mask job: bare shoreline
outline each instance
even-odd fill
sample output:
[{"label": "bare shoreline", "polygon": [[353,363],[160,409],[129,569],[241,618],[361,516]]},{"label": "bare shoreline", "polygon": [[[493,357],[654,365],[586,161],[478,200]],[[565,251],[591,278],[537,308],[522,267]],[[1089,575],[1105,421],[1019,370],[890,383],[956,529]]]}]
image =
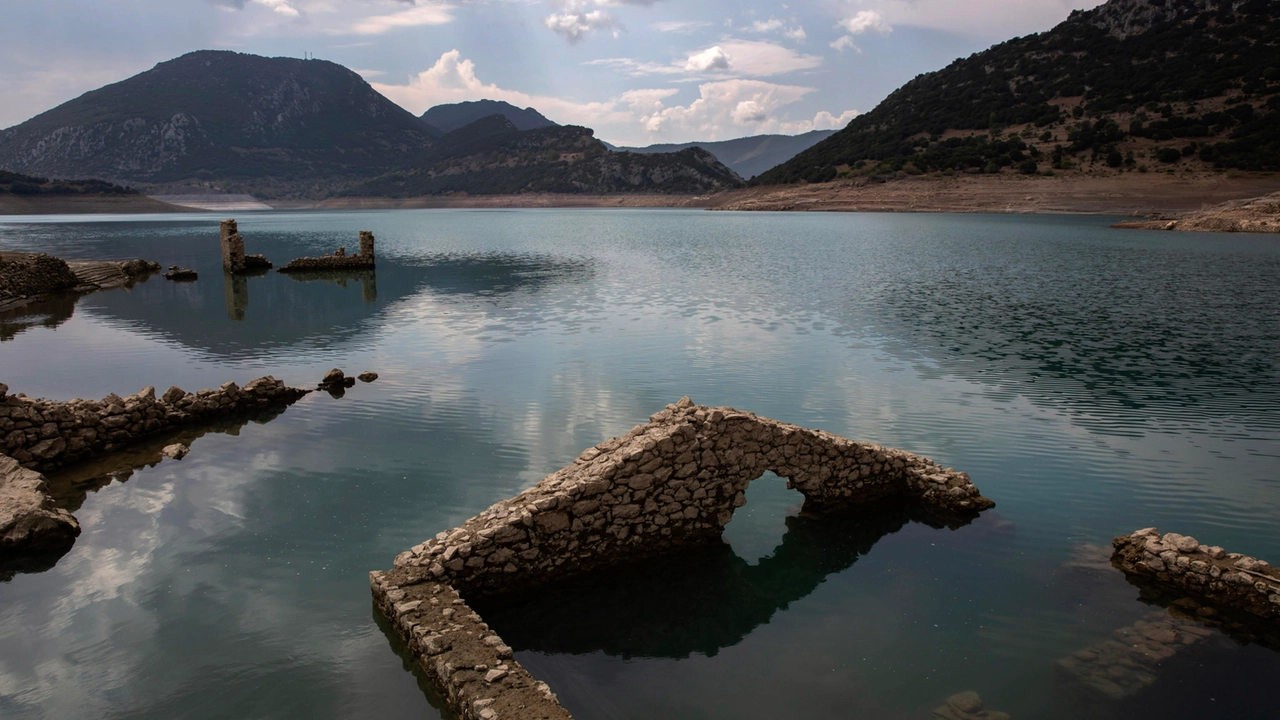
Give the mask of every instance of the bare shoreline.
[{"label": "bare shoreline", "polygon": [[[1252,173],[1114,173],[1106,174],[1079,174],[1054,176],[972,175],[949,177],[909,177],[888,181],[842,180],[829,183],[758,187],[701,195],[620,194],[616,195],[542,194],[487,196],[430,196],[406,198],[364,197],[333,198],[320,201],[269,201],[272,210],[487,209],[530,208],[690,208],[725,211],[898,212],[1026,214],[1084,214],[1166,219],[1188,215],[1221,203],[1257,197],[1280,191],[1280,175]],[[142,196],[123,198],[30,198],[0,197],[0,214],[199,212],[196,208],[172,205]]]}]

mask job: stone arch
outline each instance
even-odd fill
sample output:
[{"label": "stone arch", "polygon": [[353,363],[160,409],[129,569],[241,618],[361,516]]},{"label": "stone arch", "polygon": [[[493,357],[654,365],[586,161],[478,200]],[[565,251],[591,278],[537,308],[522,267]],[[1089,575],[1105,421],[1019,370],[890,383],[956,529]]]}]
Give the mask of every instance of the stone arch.
[{"label": "stone arch", "polygon": [[784,478],[811,504],[819,506],[858,504],[888,497],[903,497],[955,513],[976,513],[995,504],[981,496],[966,474],[943,468],[925,457],[772,420],[734,409],[699,406],[687,398],[668,406],[626,435],[587,449],[569,466],[554,473],[516,497],[499,502],[454,531],[445,532],[397,557],[396,567],[417,568],[427,577],[446,581],[464,593],[481,595],[669,550],[682,545],[716,539],[745,500],[746,486],[769,470]]},{"label": "stone arch", "polygon": [[[698,406],[685,397],[622,436],[585,450],[575,461],[515,497],[495,504],[455,530],[444,532],[398,556],[392,571],[370,573],[375,601],[456,713],[468,720],[519,717],[565,720],[570,717],[551,692],[512,659],[512,649],[468,606],[466,601],[694,544],[718,542],[735,509],[744,503],[746,486],[769,470],[782,477],[810,503],[821,506],[856,505],[895,496],[948,516],[971,517],[995,504],[981,496],[966,474],[942,467],[927,458],[769,419],[733,409]],[[755,572],[767,576],[769,566]]]}]

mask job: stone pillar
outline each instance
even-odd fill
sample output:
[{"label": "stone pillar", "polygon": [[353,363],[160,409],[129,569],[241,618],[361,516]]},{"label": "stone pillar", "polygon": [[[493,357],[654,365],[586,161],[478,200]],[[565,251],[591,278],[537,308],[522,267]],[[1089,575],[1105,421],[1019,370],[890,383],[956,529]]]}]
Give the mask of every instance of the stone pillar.
[{"label": "stone pillar", "polygon": [[221,222],[220,228],[222,257],[224,270],[231,273],[242,272],[245,268],[244,242],[238,231],[237,222],[233,219],[228,219]]},{"label": "stone pillar", "polygon": [[360,231],[359,237],[360,255],[370,259],[374,259],[374,234],[370,231]]}]

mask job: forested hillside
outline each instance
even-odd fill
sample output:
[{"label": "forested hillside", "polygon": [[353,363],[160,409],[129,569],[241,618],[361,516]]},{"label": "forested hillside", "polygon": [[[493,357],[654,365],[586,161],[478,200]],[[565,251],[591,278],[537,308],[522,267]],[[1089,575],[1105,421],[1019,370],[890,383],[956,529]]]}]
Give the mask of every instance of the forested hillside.
[{"label": "forested hillside", "polygon": [[831,180],[842,174],[898,172],[1050,172],[1087,164],[1140,170],[1187,166],[1250,170],[1280,170],[1280,2],[1272,0],[1113,0],[1093,10],[1073,12],[1068,20],[1047,32],[1011,40],[908,82],[869,113],[855,118],[846,129],[755,179],[760,184]]}]

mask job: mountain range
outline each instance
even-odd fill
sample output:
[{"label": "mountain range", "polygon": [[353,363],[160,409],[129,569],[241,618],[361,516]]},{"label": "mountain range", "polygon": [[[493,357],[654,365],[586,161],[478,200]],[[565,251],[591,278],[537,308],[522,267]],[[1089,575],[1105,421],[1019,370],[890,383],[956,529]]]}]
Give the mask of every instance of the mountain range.
[{"label": "mountain range", "polygon": [[1076,11],[1051,31],[1010,40],[910,81],[870,112],[855,118],[845,129],[754,179],[757,184],[825,181],[852,174],[1019,171],[1029,173],[1068,169],[1086,164],[1135,169],[1184,167],[1280,171],[1280,4],[1272,0],[1112,0],[1090,11]]},{"label": "mountain range", "polygon": [[646,154],[676,152],[695,147],[708,151],[743,178],[752,178],[782,163],[834,134],[836,130],[816,130],[793,136],[772,134],[752,136],[722,141],[693,142],[678,144],[656,144],[643,147],[617,147],[612,149]]},{"label": "mountain range", "polygon": [[433,134],[422,121],[375,91],[357,73],[327,61],[260,57],[224,51],[205,51],[186,54],[126,80],[92,91],[0,133],[0,167],[14,172],[62,177],[98,177],[132,185],[187,181],[216,181],[269,195],[283,187],[294,193],[325,193],[351,180],[415,162],[436,142]]},{"label": "mountain range", "polygon": [[0,133],[0,168],[11,172],[56,177],[96,177],[134,186],[197,186],[265,198],[320,198],[361,193],[482,194],[543,191],[582,192],[700,193],[741,186],[743,180],[708,153],[697,151],[643,155],[611,152],[586,128],[555,125],[535,110],[492,101],[437,106],[418,118],[381,95],[356,73],[328,61],[262,57],[226,51],[199,51],[168,61],[128,79],[85,94]]},{"label": "mountain range", "polygon": [[610,151],[587,127],[554,125],[523,131],[502,114],[486,117],[444,135],[419,163],[352,186],[342,194],[358,196],[408,197],[459,192],[490,195],[534,192],[606,194],[624,192],[696,193],[740,187],[743,180],[707,151],[692,147],[675,153],[649,154]]},{"label": "mountain range", "polygon": [[434,106],[421,115],[421,119],[443,133],[447,133],[482,119],[495,115],[501,115],[508,119],[516,129],[524,131],[557,125],[532,107],[521,109],[504,101],[480,100]]}]

